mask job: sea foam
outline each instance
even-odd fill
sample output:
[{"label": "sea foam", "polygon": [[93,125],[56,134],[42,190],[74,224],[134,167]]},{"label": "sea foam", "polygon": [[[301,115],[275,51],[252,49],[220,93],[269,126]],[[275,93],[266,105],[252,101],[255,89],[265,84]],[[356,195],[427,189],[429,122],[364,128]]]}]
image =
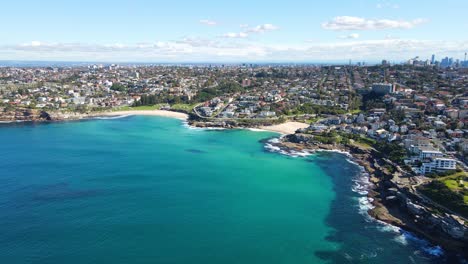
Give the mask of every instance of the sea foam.
[{"label": "sea foam", "polygon": [[118,115],[116,116],[100,116],[94,117],[91,119],[105,120],[109,120],[118,119],[125,118],[133,115]]}]

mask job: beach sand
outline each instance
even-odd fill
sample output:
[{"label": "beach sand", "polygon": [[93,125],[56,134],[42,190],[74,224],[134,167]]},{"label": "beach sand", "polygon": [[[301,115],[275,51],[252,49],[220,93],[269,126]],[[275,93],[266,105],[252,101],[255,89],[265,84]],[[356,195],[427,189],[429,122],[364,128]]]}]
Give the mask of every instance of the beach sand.
[{"label": "beach sand", "polygon": [[188,119],[188,115],[184,113],[170,111],[162,110],[131,110],[129,111],[121,111],[109,112],[101,113],[98,115],[103,116],[111,116],[132,115],[136,115],[155,116],[159,116],[175,118],[183,120],[187,120]]},{"label": "beach sand", "polygon": [[309,127],[309,124],[298,122],[294,122],[290,121],[292,122],[287,122],[282,124],[269,126],[263,126],[258,128],[269,131],[278,132],[284,134],[294,134],[297,129],[305,128]]},{"label": "beach sand", "polygon": [[[130,110],[128,111],[124,111],[106,112],[98,114],[101,116],[113,116],[134,115],[157,116],[169,117],[184,120],[188,120],[188,115],[184,113],[162,110]],[[278,132],[284,134],[294,134],[297,129],[306,128],[310,126],[306,123],[296,122],[287,122],[282,124],[269,126],[262,126],[258,128],[267,131]]]}]

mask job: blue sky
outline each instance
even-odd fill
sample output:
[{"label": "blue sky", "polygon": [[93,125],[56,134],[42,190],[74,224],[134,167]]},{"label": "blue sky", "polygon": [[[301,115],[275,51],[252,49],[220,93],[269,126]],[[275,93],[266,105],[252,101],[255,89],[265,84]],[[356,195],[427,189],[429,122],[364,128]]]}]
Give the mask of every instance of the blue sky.
[{"label": "blue sky", "polygon": [[84,0],[78,1],[19,1],[5,1],[0,10],[0,59],[15,60],[75,60],[174,62],[207,61],[214,62],[247,61],[345,61],[349,59],[370,61],[385,59],[399,61],[418,56],[425,58],[434,53],[439,57],[450,56],[461,58],[468,49],[468,0],[454,0],[438,1],[434,0],[390,1],[361,0],[353,1],[300,1],[296,0],[282,1],[210,1],[206,0],[190,1],[186,0],[160,1],[127,0],[99,1]]}]

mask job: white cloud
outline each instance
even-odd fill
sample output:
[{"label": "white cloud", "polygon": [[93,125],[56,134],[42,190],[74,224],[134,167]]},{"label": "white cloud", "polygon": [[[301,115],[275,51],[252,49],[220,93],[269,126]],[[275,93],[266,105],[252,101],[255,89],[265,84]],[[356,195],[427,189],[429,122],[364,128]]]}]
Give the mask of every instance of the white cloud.
[{"label": "white cloud", "polygon": [[358,17],[346,16],[338,16],[332,20],[321,24],[323,29],[330,30],[334,30],[338,31],[343,30],[373,30],[396,29],[409,29],[413,28],[418,25],[425,23],[428,20],[419,18],[411,21],[400,20],[382,19],[367,19]]},{"label": "white cloud", "polygon": [[344,61],[349,59],[358,60],[373,60],[386,59],[400,61],[417,56],[429,58],[431,54],[442,54],[446,56],[461,57],[468,48],[468,40],[462,41],[437,41],[402,39],[360,40],[353,39],[326,43],[316,41],[294,45],[264,44],[247,39],[241,42],[229,38],[223,39],[184,38],[176,41],[160,41],[149,43],[125,44],[53,43],[42,42],[36,41],[24,44],[8,45],[0,45],[0,54],[4,60],[59,60],[82,61],[142,61],[146,62],[215,61],[223,62],[238,61],[318,61],[337,60]]},{"label": "white cloud", "polygon": [[218,25],[218,22],[212,20],[202,19],[203,20],[199,20],[199,23],[210,26],[213,26]]},{"label": "white cloud", "polygon": [[338,37],[341,39],[357,39],[361,36],[360,35],[356,33],[354,33],[347,35],[342,35]]},{"label": "white cloud", "polygon": [[247,24],[240,24],[239,27],[242,28],[247,28],[250,26]]},{"label": "white cloud", "polygon": [[247,32],[254,33],[263,33],[265,32],[277,30],[278,28],[277,26],[270,24],[262,24],[264,25],[259,25],[255,27],[248,29]]},{"label": "white cloud", "polygon": [[[37,41],[33,41],[29,44],[32,46],[36,47],[41,45],[41,42]],[[26,45],[28,45],[27,43]]]},{"label": "white cloud", "polygon": [[392,35],[388,34],[386,36],[385,34],[385,39],[389,40],[392,39],[398,39],[400,38]]},{"label": "white cloud", "polygon": [[252,28],[247,28],[248,26],[249,25],[243,24],[239,26],[242,28],[246,28],[248,29],[238,33],[232,32],[227,33],[222,35],[221,37],[235,39],[233,38],[241,39],[249,37],[249,35],[254,34],[261,34],[269,31],[273,31],[279,29],[278,27],[271,24],[263,24]]},{"label": "white cloud", "polygon": [[248,34],[244,32],[237,33],[229,32],[231,33],[227,33],[223,35],[222,36],[222,37],[227,38],[247,38],[248,36]]}]

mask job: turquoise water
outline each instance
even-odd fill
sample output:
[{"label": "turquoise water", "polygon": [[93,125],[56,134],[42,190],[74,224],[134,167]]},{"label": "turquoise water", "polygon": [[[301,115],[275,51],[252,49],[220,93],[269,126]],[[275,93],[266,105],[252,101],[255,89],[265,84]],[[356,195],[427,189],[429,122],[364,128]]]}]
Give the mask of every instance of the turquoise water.
[{"label": "turquoise water", "polygon": [[271,133],[242,130],[214,131],[188,129],[178,120],[165,118],[137,116],[118,119],[34,125],[28,124],[2,125],[0,129],[1,148],[0,163],[0,263],[329,263],[426,263],[443,261],[426,253],[430,247],[422,242],[371,221],[359,212],[359,195],[351,190],[359,176],[359,169],[339,154],[321,154],[299,159],[265,151],[263,140],[278,135]]}]

